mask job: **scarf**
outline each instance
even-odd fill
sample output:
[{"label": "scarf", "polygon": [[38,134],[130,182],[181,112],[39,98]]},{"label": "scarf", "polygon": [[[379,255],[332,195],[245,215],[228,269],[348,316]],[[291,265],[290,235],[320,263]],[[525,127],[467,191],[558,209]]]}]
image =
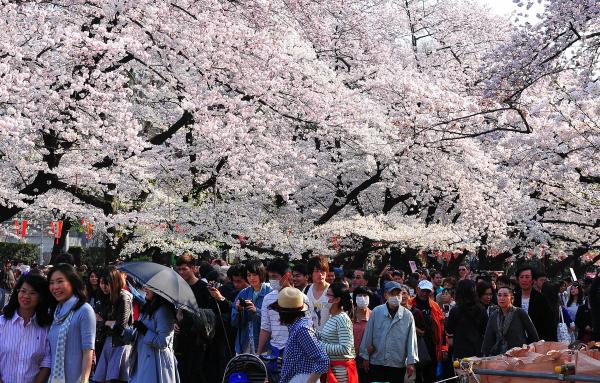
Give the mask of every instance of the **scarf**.
[{"label": "scarf", "polygon": [[493,348],[498,354],[506,352],[508,349],[508,344],[506,340],[506,335],[508,334],[512,320],[513,320],[516,310],[515,306],[511,306],[508,311],[505,318],[501,310],[499,310],[496,318],[497,322],[497,330],[499,333],[495,344]]},{"label": "scarf", "polygon": [[[59,327],[55,357],[52,369],[52,373],[49,382],[52,383],[66,383],[65,372],[65,354],[67,335],[68,331],[74,312],[73,307],[79,298],[74,296],[68,300],[63,304],[58,305],[54,314],[54,320],[53,325],[58,325]],[[64,314],[60,314],[65,305],[68,308]]]}]

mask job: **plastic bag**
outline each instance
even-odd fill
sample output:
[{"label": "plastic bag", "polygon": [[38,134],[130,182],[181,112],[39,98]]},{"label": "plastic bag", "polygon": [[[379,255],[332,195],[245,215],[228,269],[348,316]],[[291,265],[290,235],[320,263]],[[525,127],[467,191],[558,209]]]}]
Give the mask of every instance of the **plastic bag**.
[{"label": "plastic bag", "polygon": [[600,376],[600,350],[582,350],[577,353],[575,360],[575,370],[576,374],[596,376]]}]

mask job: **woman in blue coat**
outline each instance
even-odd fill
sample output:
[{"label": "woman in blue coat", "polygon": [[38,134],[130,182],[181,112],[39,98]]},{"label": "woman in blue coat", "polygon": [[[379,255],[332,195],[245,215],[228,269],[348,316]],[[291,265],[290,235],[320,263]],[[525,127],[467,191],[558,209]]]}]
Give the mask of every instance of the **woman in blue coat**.
[{"label": "woman in blue coat", "polygon": [[148,289],[144,288],[146,295],[146,303],[143,308],[139,320],[132,325],[137,331],[136,342],[132,356],[132,375],[130,383],[175,383],[180,382],[173,347],[174,332],[176,313],[175,307],[160,296]]},{"label": "woman in blue coat", "polygon": [[87,382],[91,372],[96,330],[96,319],[93,309],[86,301],[85,285],[78,275],[74,267],[68,264],[59,264],[51,269],[48,275],[50,293],[59,302],[53,314],[54,319],[48,334],[52,360],[50,382],[68,383],[73,382]]},{"label": "woman in blue coat", "polygon": [[247,268],[247,280],[250,286],[240,291],[235,300],[235,306],[232,307],[232,313],[231,318],[232,326],[238,329],[235,344],[235,350],[237,354],[246,353],[253,353],[257,350],[260,331],[261,315],[261,308],[264,297],[272,290],[267,282],[265,283],[267,274],[266,269],[262,262],[257,260],[249,262],[246,266]]}]

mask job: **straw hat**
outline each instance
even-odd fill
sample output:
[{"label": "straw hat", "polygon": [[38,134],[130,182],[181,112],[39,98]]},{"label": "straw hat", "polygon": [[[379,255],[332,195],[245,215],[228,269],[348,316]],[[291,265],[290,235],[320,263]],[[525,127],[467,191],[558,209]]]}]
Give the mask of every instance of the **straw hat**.
[{"label": "straw hat", "polygon": [[279,312],[303,312],[308,310],[308,306],[304,302],[304,294],[299,290],[295,288],[291,287],[286,287],[281,290],[278,294],[278,298],[276,302],[270,305],[269,308]]}]

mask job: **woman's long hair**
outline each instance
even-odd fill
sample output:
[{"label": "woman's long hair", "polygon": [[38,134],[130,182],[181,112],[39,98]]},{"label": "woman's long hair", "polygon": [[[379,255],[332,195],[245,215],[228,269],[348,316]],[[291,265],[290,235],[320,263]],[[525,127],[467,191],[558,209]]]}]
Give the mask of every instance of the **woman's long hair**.
[{"label": "woman's long hair", "polygon": [[124,280],[122,276],[120,271],[114,266],[109,266],[105,276],[105,280],[109,287],[109,291],[110,301],[112,304],[116,304],[120,296],[121,291],[125,286]]},{"label": "woman's long hair", "polygon": [[155,295],[151,301],[147,301],[142,308],[141,311],[151,317],[155,311],[163,305],[167,306],[167,307],[175,316],[176,312],[175,306],[164,298],[156,293],[152,293]]},{"label": "woman's long hair", "polygon": [[340,309],[345,312],[349,315],[352,315],[353,309],[353,305],[351,296],[348,289],[345,284],[336,282],[329,287],[332,291],[334,298],[341,298],[340,305]]},{"label": "woman's long hair", "polygon": [[43,276],[32,274],[27,274],[19,278],[11,295],[7,305],[3,309],[3,314],[5,318],[12,319],[20,306],[19,304],[18,297],[19,291],[25,283],[32,287],[34,291],[38,293],[39,297],[38,303],[35,309],[36,320],[38,325],[42,327],[48,327],[52,322],[53,318],[50,314],[50,309],[56,306],[56,302],[50,293],[48,282]]},{"label": "woman's long hair", "polygon": [[[101,292],[99,285],[100,273],[97,269],[93,269],[91,270],[90,270],[86,279],[85,278],[85,283],[87,296],[90,300],[92,298],[99,299]],[[90,275],[95,274],[97,278],[97,284],[95,288],[93,286],[90,282]]]},{"label": "woman's long hair", "polygon": [[471,280],[465,279],[458,282],[455,294],[455,299],[458,310],[473,319],[479,319],[480,314],[484,315],[485,311],[477,296],[475,286],[475,282]]},{"label": "woman's long hair", "polygon": [[567,306],[570,306],[573,302],[574,301],[573,296],[570,292],[574,290],[572,289],[577,289],[578,291],[577,301],[577,305],[579,305],[583,304],[583,291],[582,287],[578,284],[573,284],[570,289],[569,292],[569,296],[567,304]]},{"label": "woman's long hair", "polygon": [[558,323],[560,313],[558,293],[559,293],[559,284],[547,281],[543,284],[541,293],[545,297],[547,301],[550,305],[554,318],[550,318],[556,323]]},{"label": "woman's long hair", "polygon": [[52,276],[55,272],[59,272],[63,274],[71,285],[73,291],[73,295],[77,296],[80,300],[74,305],[73,309],[76,310],[80,307],[85,303],[86,303],[87,297],[85,285],[82,280],[79,276],[76,270],[71,264],[61,263],[51,268],[48,274],[48,281],[51,281]]}]

